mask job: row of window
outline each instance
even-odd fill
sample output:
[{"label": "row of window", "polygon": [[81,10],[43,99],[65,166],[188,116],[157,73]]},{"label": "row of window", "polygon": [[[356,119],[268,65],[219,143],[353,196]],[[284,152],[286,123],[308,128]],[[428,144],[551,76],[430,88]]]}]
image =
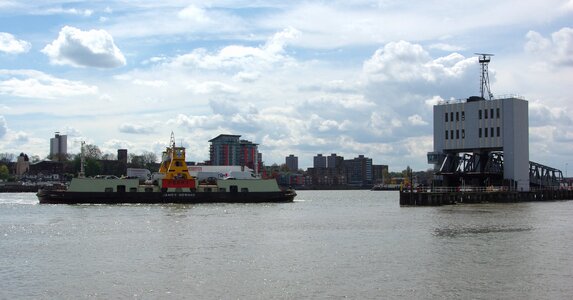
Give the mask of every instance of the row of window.
[{"label": "row of window", "polygon": [[[454,121],[454,112],[445,112],[445,122],[448,122],[449,119],[452,122]],[[460,112],[455,112],[455,121],[460,121]],[[464,121],[465,119],[465,113],[463,110],[461,113],[461,120]],[[449,118],[448,117],[449,115]]]},{"label": "row of window", "polygon": [[[497,128],[492,127],[490,128],[483,128],[483,131],[482,130],[482,128],[479,128],[478,137],[481,138],[482,138],[482,131],[483,132],[483,136],[487,138],[488,136],[488,131],[490,132],[489,137],[500,137],[501,133],[500,127],[495,127]],[[495,128],[495,132],[494,130]],[[494,135],[495,134],[497,135]]]},{"label": "row of window", "polygon": [[[490,128],[479,128],[478,135],[479,138],[486,137],[500,137],[501,135],[501,131],[500,127],[492,127]],[[445,140],[452,139],[465,139],[465,130],[461,128],[461,132],[458,128],[457,130],[445,130]]]},{"label": "row of window", "polygon": [[[478,115],[479,119],[498,118],[499,120],[500,116],[500,108],[492,108],[490,109],[485,109],[481,110],[481,108],[478,112]],[[445,122],[454,122],[454,119],[456,122],[460,121],[460,115],[461,117],[461,121],[465,121],[465,112],[461,110],[461,115],[460,112],[449,112],[445,112]],[[495,116],[494,114],[495,111]]]},{"label": "row of window", "polygon": [[[449,130],[451,131],[445,130],[445,138],[446,140],[451,139],[460,139],[460,130]],[[465,131],[463,128],[461,131],[461,138],[464,139],[465,137]],[[455,138],[454,135],[454,131],[455,133]],[[449,132],[449,136],[448,134]]]},{"label": "row of window", "polygon": [[[492,107],[491,109],[487,109],[479,110],[478,113],[479,119],[482,119],[482,110],[483,112],[484,119],[488,119],[488,110],[489,112],[489,118],[494,118],[494,110]],[[495,118],[500,118],[500,108],[496,108],[495,111]]]}]

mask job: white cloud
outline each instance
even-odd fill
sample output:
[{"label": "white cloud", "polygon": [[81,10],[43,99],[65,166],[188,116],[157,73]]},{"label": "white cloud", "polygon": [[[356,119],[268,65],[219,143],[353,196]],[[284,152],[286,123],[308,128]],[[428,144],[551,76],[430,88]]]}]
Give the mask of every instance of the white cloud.
[{"label": "white cloud", "polygon": [[423,126],[428,125],[428,122],[424,121],[420,115],[416,114],[413,115],[408,117],[408,120],[411,125],[416,126]]},{"label": "white cloud", "polygon": [[425,100],[425,104],[431,109],[436,105],[444,101],[444,99],[439,96],[433,96],[432,98]]},{"label": "white cloud", "polygon": [[189,5],[178,13],[179,18],[191,20],[196,22],[203,23],[210,22],[210,18],[207,16],[206,11],[202,8],[198,7],[194,5]]},{"label": "white cloud", "polygon": [[529,31],[526,35],[527,41],[525,45],[525,50],[532,53],[540,53],[550,48],[552,42],[548,39],[543,37],[540,33],[533,31]]},{"label": "white cloud", "polygon": [[80,15],[78,16],[90,17],[93,13],[94,11],[90,9],[83,9],[72,8],[66,9],[59,7],[57,8],[51,8],[44,10],[38,10],[34,11],[35,14],[46,15],[59,14]]},{"label": "white cloud", "polygon": [[15,54],[24,53],[29,51],[31,47],[30,43],[26,41],[16,39],[12,34],[4,32],[0,32],[0,52],[3,52],[11,54]]},{"label": "white cloud", "polygon": [[67,126],[64,131],[67,136],[72,137],[78,137],[82,135],[81,131],[73,127]]},{"label": "white cloud", "polygon": [[0,139],[4,137],[6,134],[8,130],[7,123],[4,117],[5,116],[0,115]]},{"label": "white cloud", "polygon": [[288,41],[295,39],[300,35],[299,31],[290,27],[273,35],[264,45],[257,47],[253,47],[238,45],[231,45],[223,48],[215,54],[209,54],[206,49],[200,48],[195,50],[190,53],[179,56],[173,60],[172,64],[178,66],[194,66],[205,69],[236,68],[248,69],[251,73],[260,68],[266,68],[275,63],[284,62],[288,62],[288,57],[284,55],[284,49]]},{"label": "white cloud", "polygon": [[101,149],[103,153],[117,153],[118,148],[119,149],[129,149],[134,147],[133,143],[127,141],[116,139],[111,139],[109,140],[104,142],[104,143]]},{"label": "white cloud", "polygon": [[190,130],[198,128],[207,129],[217,129],[224,119],[222,115],[202,116],[188,116],[183,114],[179,114],[174,120],[170,120],[166,123],[170,124],[174,124],[181,127],[186,128]]},{"label": "white cloud", "polygon": [[125,57],[115,44],[111,35],[104,30],[95,30],[83,31],[74,27],[68,26],[64,26],[61,30],[57,39],[42,49],[42,52],[47,55],[52,63],[60,65],[70,65],[76,67],[116,68],[126,64]]},{"label": "white cloud", "polygon": [[430,61],[430,55],[419,45],[403,41],[398,42],[391,42],[385,45],[384,48],[378,49],[370,59],[365,62],[363,68],[366,73],[381,81],[409,81],[419,79],[420,77],[431,80],[427,75],[427,68],[424,67],[424,64]]},{"label": "white cloud", "polygon": [[124,133],[137,134],[145,134],[154,133],[156,128],[152,125],[133,124],[131,123],[124,123],[119,126],[119,131]]},{"label": "white cloud", "polygon": [[94,86],[90,86],[78,81],[72,81],[55,77],[39,71],[31,70],[0,70],[0,94],[12,95],[13,96],[34,98],[47,99],[54,99],[62,97],[67,97],[83,95],[97,94],[98,88]]},{"label": "white cloud", "polygon": [[218,93],[233,94],[237,93],[240,91],[234,87],[224,83],[218,81],[214,81],[198,82],[191,81],[188,86],[188,89],[192,90],[195,94],[199,94],[201,95]]},{"label": "white cloud", "polygon": [[240,71],[242,72],[238,72],[234,77],[233,75],[233,80],[241,82],[253,82],[260,78],[261,74],[257,72],[248,72]]},{"label": "white cloud", "polygon": [[150,80],[134,79],[132,82],[133,84],[147,86],[159,88],[160,87],[164,87],[168,85],[168,84],[166,81],[162,80]]},{"label": "white cloud", "polygon": [[463,76],[469,66],[476,64],[475,58],[466,59],[461,55],[457,53],[448,54],[448,56],[432,59],[427,51],[420,45],[403,41],[387,43],[383,48],[377,50],[371,58],[364,63],[363,68],[364,72],[369,75],[370,79],[377,81],[387,81],[410,82],[414,81],[433,82],[445,81],[451,78],[459,78]]},{"label": "white cloud", "polygon": [[543,60],[550,61],[553,67],[559,67],[566,66],[568,67],[573,66],[573,28],[568,27],[564,27],[559,30],[551,34],[551,38],[544,37],[539,33],[535,31],[529,31],[526,35],[527,41],[525,45],[525,50],[529,53],[539,56],[538,59]]},{"label": "white cloud", "polygon": [[464,47],[453,45],[445,43],[434,43],[436,44],[431,44],[429,48],[432,49],[436,49],[449,52],[457,51],[461,51],[464,50]]},{"label": "white cloud", "polygon": [[563,64],[569,66],[573,66],[573,28],[568,27],[564,27],[551,35],[554,47],[554,52],[555,56],[554,59],[555,63],[559,64]]}]

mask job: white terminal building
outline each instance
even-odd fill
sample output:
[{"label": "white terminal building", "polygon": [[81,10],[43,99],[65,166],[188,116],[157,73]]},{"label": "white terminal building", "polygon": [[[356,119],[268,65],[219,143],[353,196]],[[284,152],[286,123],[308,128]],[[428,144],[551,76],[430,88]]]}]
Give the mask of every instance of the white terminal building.
[{"label": "white terminal building", "polygon": [[433,164],[437,182],[448,187],[479,186],[503,186],[516,191],[530,191],[530,186],[547,187],[558,187],[563,180],[562,171],[529,161],[529,140],[528,101],[514,96],[493,98],[489,85],[488,64],[493,54],[478,54],[481,67],[481,96],[472,96],[465,100],[447,101],[435,105],[433,109],[434,127],[433,133],[434,151],[428,153],[428,163]]},{"label": "white terminal building", "polygon": [[[493,181],[501,179],[504,184],[523,191],[529,191],[530,182],[529,173],[528,104],[526,100],[513,97],[490,100],[486,100],[480,97],[471,97],[464,101],[456,101],[449,103],[440,103],[433,108],[434,128],[434,151],[428,154],[428,162],[434,164],[434,168],[437,174],[441,175],[445,185],[454,186],[462,184],[475,185],[495,185]],[[463,178],[458,175],[464,173],[463,182],[459,182]]]}]

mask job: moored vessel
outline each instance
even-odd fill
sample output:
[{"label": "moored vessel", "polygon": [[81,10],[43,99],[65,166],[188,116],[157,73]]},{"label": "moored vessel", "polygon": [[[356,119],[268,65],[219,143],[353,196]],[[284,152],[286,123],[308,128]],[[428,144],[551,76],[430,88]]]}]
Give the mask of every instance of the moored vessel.
[{"label": "moored vessel", "polygon": [[185,160],[185,148],[176,146],[172,133],[170,145],[164,152],[159,170],[151,180],[142,182],[139,178],[119,178],[115,176],[98,176],[90,178],[79,177],[72,180],[67,188],[42,188],[36,193],[40,203],[77,204],[111,204],[134,203],[215,203],[219,202],[234,203],[292,202],[297,193],[291,189],[281,189],[275,179],[261,179],[257,178],[247,179],[228,178],[207,180],[200,180],[196,177],[191,175]]}]

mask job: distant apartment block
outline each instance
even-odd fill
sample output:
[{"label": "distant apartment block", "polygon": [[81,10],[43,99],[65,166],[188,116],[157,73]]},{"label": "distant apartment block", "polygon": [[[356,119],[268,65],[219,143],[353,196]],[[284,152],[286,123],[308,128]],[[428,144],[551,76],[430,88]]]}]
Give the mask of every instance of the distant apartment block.
[{"label": "distant apartment block", "polygon": [[327,162],[326,157],[321,154],[317,154],[317,156],[314,156],[313,161],[313,166],[315,169],[322,168],[326,168],[327,166]]},{"label": "distant apartment block", "polygon": [[67,154],[67,135],[60,135],[59,132],[55,132],[55,137],[50,139],[50,156],[52,160],[59,161],[65,160],[65,158]]},{"label": "distant apartment block", "polygon": [[245,166],[257,171],[260,171],[260,163],[262,160],[262,155],[258,151],[258,144],[245,140],[241,140],[239,135],[222,134],[210,140],[210,165],[226,166],[224,165]]},{"label": "distant apartment block", "polygon": [[346,170],[347,183],[353,185],[365,185],[372,184],[373,180],[372,163],[372,159],[368,158],[363,155],[359,155],[359,156],[353,159],[344,161]]},{"label": "distant apartment block", "polygon": [[289,171],[296,172],[298,169],[298,157],[292,154],[285,158],[285,162],[287,167]]},{"label": "distant apartment block", "polygon": [[327,157],[327,167],[331,169],[333,169],[342,168],[343,166],[344,161],[344,157],[339,156],[335,153],[332,153],[331,155]]}]

